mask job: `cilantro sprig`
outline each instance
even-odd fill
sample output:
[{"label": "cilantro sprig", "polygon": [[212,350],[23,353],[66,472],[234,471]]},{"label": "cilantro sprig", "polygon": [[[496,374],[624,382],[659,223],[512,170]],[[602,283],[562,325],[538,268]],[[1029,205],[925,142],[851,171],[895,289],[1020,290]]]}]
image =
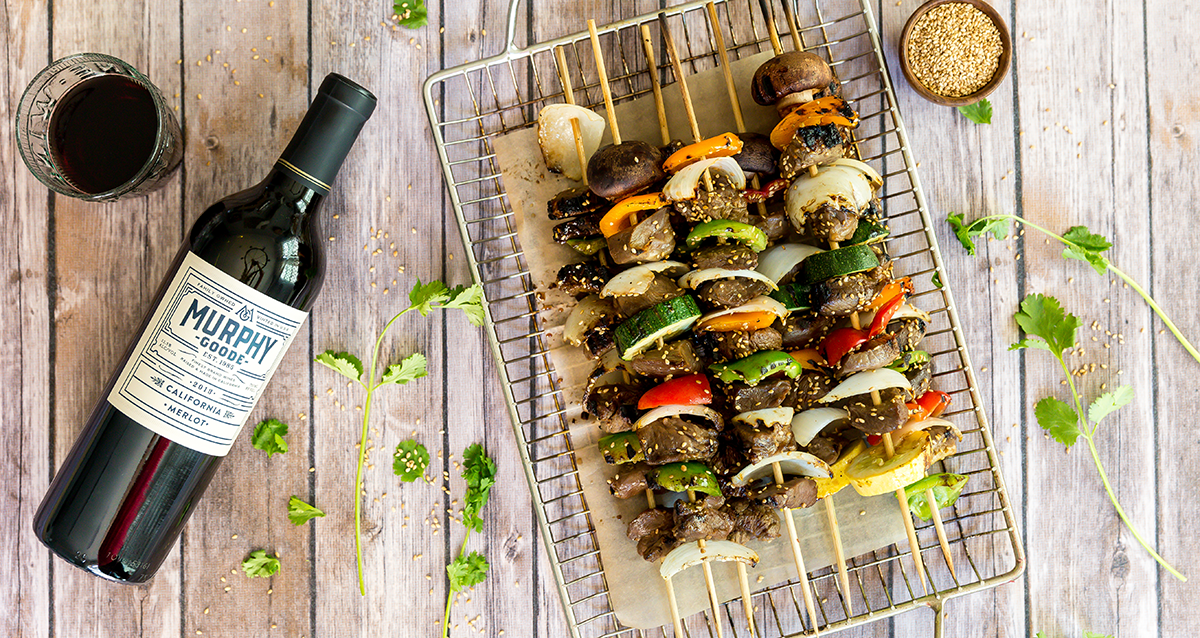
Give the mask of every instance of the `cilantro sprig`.
[{"label": "cilantro sprig", "polygon": [[468,287],[458,286],[450,289],[440,281],[422,282],[418,279],[409,296],[410,305],[396,314],[387,322],[375,341],[369,367],[365,367],[359,358],[347,352],[328,350],[316,356],[314,360],[357,383],[365,390],[358,459],[354,491],[355,541],[358,580],[361,595],[365,595],[361,531],[362,487],[372,400],[375,391],[386,385],[403,385],[427,375],[427,358],[421,353],[412,353],[399,362],[387,365],[381,371],[379,358],[383,340],[394,323],[409,312],[416,311],[426,317],[435,310],[462,310],[472,325],[479,326],[484,322],[483,291],[478,284]]},{"label": "cilantro sprig", "polygon": [[972,104],[958,107],[958,111],[969,120],[977,124],[990,124],[993,110],[990,102],[986,98]]},{"label": "cilantro sprig", "polygon": [[280,570],[280,562],[277,557],[272,556],[268,556],[265,550],[260,549],[251,552],[242,563],[242,569],[247,576],[252,578],[258,577],[266,578],[275,574]]},{"label": "cilantro sprig", "polygon": [[316,517],[324,517],[325,513],[320,509],[308,503],[293,495],[290,497],[287,508],[288,518],[294,525],[299,526]]},{"label": "cilantro sprig", "polygon": [[483,522],[480,513],[489,500],[491,489],[494,485],[497,469],[493,460],[488,457],[482,445],[476,443],[467,447],[463,452],[462,477],[467,482],[467,490],[463,500],[462,522],[466,530],[462,545],[457,556],[446,568],[450,587],[448,592],[443,623],[443,638],[448,636],[450,615],[455,595],[464,589],[480,583],[485,579],[489,564],[484,556],[475,551],[467,553],[467,544],[472,531],[482,531]]},{"label": "cilantro sprig", "polygon": [[284,454],[289,450],[285,437],[288,432],[288,425],[276,419],[270,418],[257,424],[252,435],[252,446],[267,453],[269,458],[275,453]]},{"label": "cilantro sprig", "polygon": [[1079,318],[1065,311],[1055,297],[1031,293],[1022,302],[1014,318],[1026,336],[1011,346],[1009,350],[1038,349],[1047,351],[1057,360],[1065,375],[1071,394],[1073,405],[1051,395],[1040,399],[1035,406],[1035,415],[1040,427],[1069,450],[1081,437],[1086,442],[1104,488],[1119,517],[1142,547],[1165,569],[1182,582],[1187,578],[1163,559],[1143,538],[1128,517],[1116,497],[1097,451],[1095,437],[1100,424],[1105,417],[1131,402],[1134,395],[1132,387],[1125,385],[1094,399],[1085,414],[1082,398],[1075,384],[1074,378],[1065,361],[1065,352],[1077,346],[1076,333],[1081,325]]},{"label": "cilantro sprig", "polygon": [[1113,245],[1103,236],[1092,232],[1084,226],[1072,226],[1062,236],[1017,215],[1000,214],[981,217],[967,224],[962,214],[952,212],[946,217],[948,222],[962,246],[972,255],[976,254],[976,239],[988,233],[999,239],[1004,239],[1010,230],[1011,221],[1039,231],[1064,245],[1063,258],[1086,261],[1099,275],[1109,271],[1121,279],[1140,295],[1185,349],[1199,363],[1200,353],[1181,332],[1151,296],[1140,284],[1114,265],[1104,254]]},{"label": "cilantro sprig", "polygon": [[414,440],[410,439],[399,443],[394,454],[393,463],[394,474],[400,477],[403,482],[412,482],[422,477],[430,461],[430,455],[425,446]]},{"label": "cilantro sprig", "polygon": [[428,24],[427,8],[425,4],[424,0],[395,0],[393,7],[394,13],[398,18],[398,23],[405,28],[414,29],[424,26]]}]

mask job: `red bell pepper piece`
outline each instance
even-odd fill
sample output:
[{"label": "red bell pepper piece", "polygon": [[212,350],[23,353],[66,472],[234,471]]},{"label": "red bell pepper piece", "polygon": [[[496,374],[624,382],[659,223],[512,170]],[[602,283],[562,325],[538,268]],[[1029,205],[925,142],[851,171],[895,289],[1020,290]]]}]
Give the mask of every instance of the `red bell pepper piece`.
[{"label": "red bell pepper piece", "polygon": [[951,403],[953,399],[947,393],[935,390],[931,390],[918,397],[916,401],[906,403],[912,416],[910,418],[918,421],[922,421],[931,418],[940,416]]},{"label": "red bell pepper piece", "polygon": [[905,294],[900,294],[884,303],[877,312],[869,328],[868,334],[868,338],[873,338],[883,332],[893,316],[905,301]]},{"label": "red bell pepper piece", "polygon": [[879,444],[882,440],[882,435],[866,435],[866,441],[869,446],[874,446]]},{"label": "red bell pepper piece", "polygon": [[668,381],[650,389],[641,396],[637,406],[638,410],[646,410],[666,405],[689,405],[710,404],[713,397],[709,380],[705,374],[693,374]]},{"label": "red bell pepper piece", "polygon": [[868,337],[866,331],[849,328],[840,328],[829,333],[821,343],[821,348],[829,365],[835,365],[849,352],[859,345],[867,341]]}]

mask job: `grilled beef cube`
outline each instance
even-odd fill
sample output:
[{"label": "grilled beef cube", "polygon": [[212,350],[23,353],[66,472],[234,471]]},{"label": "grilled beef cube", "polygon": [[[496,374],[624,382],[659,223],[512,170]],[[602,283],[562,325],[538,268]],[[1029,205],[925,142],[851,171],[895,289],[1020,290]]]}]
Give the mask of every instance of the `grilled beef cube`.
[{"label": "grilled beef cube", "polygon": [[725,394],[734,411],[739,413],[752,410],[773,408],[781,406],[789,395],[791,388],[790,380],[786,378],[772,378],[761,381],[757,386],[750,386],[743,383],[732,383],[725,386]]},{"label": "grilled beef cube", "polygon": [[602,216],[596,212],[572,218],[556,225],[553,230],[553,238],[555,242],[564,244],[569,240],[600,236],[599,222]]},{"label": "grilled beef cube", "polygon": [[793,139],[782,152],[779,164],[781,177],[790,181],[810,167],[829,163],[846,155],[845,151],[850,138],[848,129],[837,124],[826,124],[800,128]]},{"label": "grilled beef cube", "polygon": [[781,209],[780,211],[768,212],[764,217],[756,214],[750,214],[750,223],[755,226],[764,231],[770,241],[777,242],[787,237],[791,230],[791,225],[785,213]]},{"label": "grilled beef cube", "polygon": [[734,528],[727,539],[742,545],[751,540],[769,540],[781,536],[779,515],[771,507],[747,498],[732,498],[727,501],[724,509],[734,517]]},{"label": "grilled beef cube", "polygon": [[729,427],[724,429],[718,436],[718,451],[714,456],[707,460],[706,464],[722,482],[723,493],[730,494],[740,491],[727,484],[727,481],[747,466],[749,463],[738,442],[739,440],[733,428]]},{"label": "grilled beef cube", "polygon": [[703,363],[696,354],[692,341],[685,339],[681,339],[665,345],[661,348],[648,351],[636,357],[627,364],[634,373],[645,376],[660,378],[670,376],[682,376],[701,372],[704,368]]},{"label": "grilled beef cube", "polygon": [[674,207],[692,225],[717,219],[724,219],[742,222],[748,222],[747,206],[741,191],[733,187],[727,177],[720,176],[713,180],[713,189],[709,191],[698,187],[695,199],[675,202]]},{"label": "grilled beef cube", "polygon": [[783,348],[788,350],[814,347],[834,326],[837,322],[835,318],[811,313],[791,313],[780,327]]},{"label": "grilled beef cube", "polygon": [[867,434],[881,434],[898,429],[906,423],[910,415],[906,402],[905,392],[897,388],[893,388],[880,392],[882,402],[875,406],[870,395],[861,395],[847,399],[845,407],[850,415],[850,425]]},{"label": "grilled beef cube", "polygon": [[845,377],[858,372],[873,370],[887,366],[897,359],[901,355],[895,336],[884,332],[862,344],[855,350],[844,356],[839,369],[839,376]]},{"label": "grilled beef cube", "polygon": [[930,389],[933,369],[932,361],[929,361],[914,369],[911,369],[906,372],[906,376],[909,380],[913,388],[913,396],[919,397]]},{"label": "grilled beef cube", "polygon": [[925,462],[927,466],[931,466],[932,464],[949,456],[956,453],[957,443],[960,439],[951,433],[950,429],[943,427],[934,427],[928,429],[930,440],[930,445],[926,454]]},{"label": "grilled beef cube", "polygon": [[857,211],[851,207],[835,206],[827,203],[822,205],[808,217],[807,223],[810,234],[827,242],[843,242],[852,238],[858,226],[859,216]]},{"label": "grilled beef cube", "polygon": [[812,454],[828,464],[833,464],[840,457],[841,451],[846,444],[846,440],[839,436],[826,436],[822,433],[813,438],[805,449],[808,453]]},{"label": "grilled beef cube", "polygon": [[793,441],[790,425],[767,424],[760,421],[751,425],[738,420],[731,428],[748,462],[755,463],[775,454],[785,451],[792,447]]},{"label": "grilled beef cube", "polygon": [[829,316],[845,316],[865,309],[876,296],[891,279],[892,261],[870,270],[834,278],[814,285],[811,291],[811,299],[819,314]]},{"label": "grilled beef cube", "polygon": [[821,372],[806,372],[795,379],[792,383],[792,390],[784,404],[797,410],[802,411],[819,405],[819,400],[832,390],[835,384],[831,378]]},{"label": "grilled beef cube", "polygon": [[653,563],[657,563],[673,550],[679,546],[681,542],[668,533],[663,532],[650,535],[640,539],[637,543],[637,552],[647,561]]},{"label": "grilled beef cube", "polygon": [[631,227],[623,230],[607,238],[607,244],[610,255],[616,264],[625,264],[646,263],[660,261],[667,258],[675,249],[675,233],[670,223],[669,209],[663,208]]},{"label": "grilled beef cube", "polygon": [[798,477],[787,480],[782,484],[772,484],[764,488],[755,497],[765,505],[777,509],[795,509],[809,507],[817,501],[817,486],[814,480],[808,477]]},{"label": "grilled beef cube", "polygon": [[598,294],[609,279],[609,274],[606,268],[594,260],[564,265],[559,269],[554,285],[568,294],[578,298],[591,294]]},{"label": "grilled beef cube", "polygon": [[740,244],[726,244],[699,249],[692,254],[692,263],[695,269],[723,268],[730,270],[754,270],[758,264],[758,254],[748,247]]},{"label": "grilled beef cube", "polygon": [[549,201],[547,206],[549,218],[557,220],[598,212],[611,206],[610,202],[594,194],[587,186],[562,191]]},{"label": "grilled beef cube", "polygon": [[646,464],[640,462],[633,465],[619,468],[615,476],[607,481],[611,492],[616,498],[625,499],[632,498],[643,494],[646,490],[651,488],[646,477],[651,468]]},{"label": "grilled beef cube", "polygon": [[617,309],[621,316],[628,318],[645,309],[667,300],[676,298],[684,294],[683,290],[676,285],[675,280],[661,273],[656,273],[654,277],[646,291],[638,295],[620,296],[615,298]]},{"label": "grilled beef cube", "polygon": [[746,357],[763,350],[779,350],[782,345],[782,339],[779,333],[771,327],[749,331],[732,331],[713,333],[716,342],[718,359],[725,361],[735,361]]},{"label": "grilled beef cube", "polygon": [[632,541],[636,541],[656,533],[668,532],[675,526],[675,513],[673,509],[665,508],[655,508],[646,510],[630,521],[627,527],[627,537]]},{"label": "grilled beef cube", "polygon": [[585,334],[584,339],[584,344],[590,356],[594,359],[600,359],[607,352],[615,347],[615,324],[608,322],[603,322],[598,324]]},{"label": "grilled beef cube", "polygon": [[661,465],[678,462],[709,459],[717,452],[717,434],[715,430],[675,417],[666,417],[646,425],[635,432],[642,446],[646,462],[651,465]]},{"label": "grilled beef cube", "polygon": [[724,505],[724,498],[708,495],[703,500],[692,502],[681,500],[675,503],[675,525],[673,529],[673,536],[683,542],[702,540],[724,540],[734,530],[734,516],[720,508]]},{"label": "grilled beef cube", "polygon": [[895,335],[900,350],[904,351],[917,349],[927,330],[926,323],[920,318],[906,318],[892,321],[888,324],[886,331]]},{"label": "grilled beef cube", "polygon": [[641,394],[640,389],[635,386],[626,384],[607,384],[592,388],[585,393],[583,404],[586,411],[599,421],[602,430],[609,433],[629,431],[637,418],[636,404]]},{"label": "grilled beef cube", "polygon": [[708,307],[716,309],[724,309],[739,306],[754,298],[765,294],[771,290],[768,284],[757,280],[738,277],[731,277],[702,283],[696,290],[696,295],[700,302]]}]

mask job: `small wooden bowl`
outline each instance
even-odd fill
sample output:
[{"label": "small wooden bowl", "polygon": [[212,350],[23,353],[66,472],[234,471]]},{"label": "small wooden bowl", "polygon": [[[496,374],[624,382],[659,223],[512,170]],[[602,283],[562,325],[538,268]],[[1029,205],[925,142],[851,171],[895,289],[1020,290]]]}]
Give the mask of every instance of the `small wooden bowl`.
[{"label": "small wooden bowl", "polygon": [[[983,0],[931,0],[918,8],[907,21],[900,36],[899,49],[901,70],[911,86],[924,98],[936,104],[948,106],[965,106],[976,102],[988,95],[1001,83],[1008,73],[1011,64],[1012,44],[1008,29],[1003,19],[993,7]],[[999,32],[1002,49],[998,67],[992,78],[981,89],[969,95],[960,97],[948,97],[931,91],[917,79],[911,67],[908,55],[908,43],[911,32],[918,20],[933,8],[950,2],[956,2],[968,4],[980,10],[991,19]]]}]

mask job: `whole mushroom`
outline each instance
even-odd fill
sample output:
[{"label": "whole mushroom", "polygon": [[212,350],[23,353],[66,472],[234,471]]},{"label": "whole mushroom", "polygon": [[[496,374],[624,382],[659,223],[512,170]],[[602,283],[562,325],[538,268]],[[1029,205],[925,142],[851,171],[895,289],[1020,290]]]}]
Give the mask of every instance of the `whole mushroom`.
[{"label": "whole mushroom", "polygon": [[766,106],[775,105],[783,113],[795,106],[812,100],[820,93],[827,90],[836,79],[831,68],[821,57],[809,52],[793,52],[780,54],[763,63],[756,71],[753,78],[751,89],[752,96],[756,103]]},{"label": "whole mushroom", "polygon": [[651,187],[655,183],[664,179],[666,175],[662,168],[664,159],[659,149],[645,142],[639,141],[625,141],[618,145],[608,145],[599,149],[588,162],[587,173],[589,186],[593,193],[611,201],[618,201]]}]

